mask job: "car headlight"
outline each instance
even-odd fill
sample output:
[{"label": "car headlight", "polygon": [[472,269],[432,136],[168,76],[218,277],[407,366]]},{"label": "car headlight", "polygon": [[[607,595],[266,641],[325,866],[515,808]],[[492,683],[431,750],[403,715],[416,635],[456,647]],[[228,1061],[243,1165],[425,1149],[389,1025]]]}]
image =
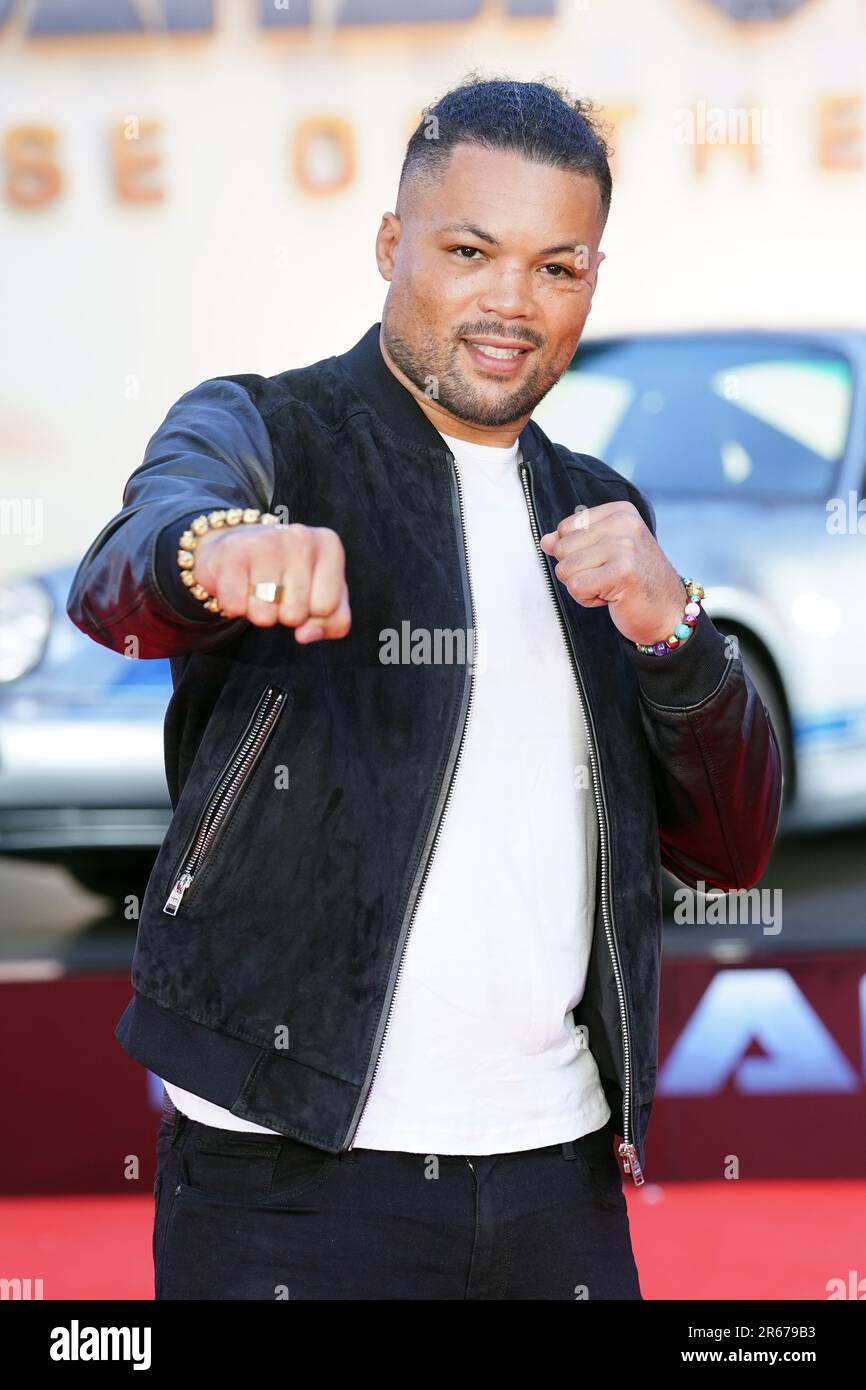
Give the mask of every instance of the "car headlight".
[{"label": "car headlight", "polygon": [[46,588],[36,580],[23,580],[0,585],[0,683],[12,681],[31,670],[42,658],[50,631],[52,615],[52,600]]}]

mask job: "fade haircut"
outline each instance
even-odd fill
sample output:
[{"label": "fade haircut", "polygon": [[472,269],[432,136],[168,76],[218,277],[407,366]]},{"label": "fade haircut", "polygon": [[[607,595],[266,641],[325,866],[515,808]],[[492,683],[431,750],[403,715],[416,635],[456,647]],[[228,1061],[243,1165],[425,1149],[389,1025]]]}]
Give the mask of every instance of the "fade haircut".
[{"label": "fade haircut", "polygon": [[443,179],[455,144],[470,143],[487,149],[515,151],[528,160],[594,177],[598,186],[604,227],[610,208],[612,185],[609,157],[612,151],[608,144],[609,129],[603,124],[593,103],[580,100],[555,80],[524,82],[503,78],[481,78],[477,69],[433,103],[425,107],[420,121],[409,140],[398,185],[398,202],[406,200],[418,183]]}]

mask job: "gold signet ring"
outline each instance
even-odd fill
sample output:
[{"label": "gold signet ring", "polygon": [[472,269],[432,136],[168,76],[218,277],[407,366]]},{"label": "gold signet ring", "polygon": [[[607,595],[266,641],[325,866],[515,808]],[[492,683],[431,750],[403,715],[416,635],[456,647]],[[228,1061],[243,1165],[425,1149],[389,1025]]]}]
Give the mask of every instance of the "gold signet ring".
[{"label": "gold signet ring", "polygon": [[283,594],[283,586],[273,581],[261,581],[250,585],[249,595],[267,602],[280,602]]}]

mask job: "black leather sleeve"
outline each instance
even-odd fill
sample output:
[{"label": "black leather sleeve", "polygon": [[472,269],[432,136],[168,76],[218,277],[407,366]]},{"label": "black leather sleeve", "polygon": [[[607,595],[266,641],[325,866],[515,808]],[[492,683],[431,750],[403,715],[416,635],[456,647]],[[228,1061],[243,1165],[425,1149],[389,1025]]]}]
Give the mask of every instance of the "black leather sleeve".
[{"label": "black leather sleeve", "polygon": [[[762,877],[772,849],[781,813],[782,777],[780,748],[764,703],[730,640],[713,625],[709,613],[702,609],[690,639],[680,648],[662,658],[642,653],[623,637],[625,649],[639,676],[641,717],[651,755],[660,837],[661,863],[681,880],[694,888],[701,879],[707,888],[734,889],[751,887]],[[634,489],[633,499],[655,537],[655,518],[651,503]]]},{"label": "black leather sleeve", "polygon": [[96,641],[116,651],[145,658],[165,657],[217,648],[245,628],[247,618],[220,618],[191,596],[181,581],[176,558],[179,538],[187,522],[203,512],[232,507],[270,509],[275,483],[273,452],[267,428],[247,391],[236,382],[216,377],[186,392],[173,406],[148,443],[143,461],[126,482],[121,509],[100,531],[81,560],[71,586],[66,606],[71,622]]}]

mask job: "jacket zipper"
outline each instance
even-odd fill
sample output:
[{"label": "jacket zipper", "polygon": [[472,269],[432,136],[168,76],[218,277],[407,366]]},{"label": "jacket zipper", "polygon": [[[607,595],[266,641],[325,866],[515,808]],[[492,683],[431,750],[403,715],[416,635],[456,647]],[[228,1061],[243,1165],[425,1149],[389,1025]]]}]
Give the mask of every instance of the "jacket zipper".
[{"label": "jacket zipper", "polygon": [[433,858],[440,839],[445,816],[451,800],[458,770],[463,752],[474,692],[475,666],[477,656],[475,607],[471,581],[471,573],[464,514],[462,485],[456,458],[450,452],[447,457],[451,465],[455,484],[467,589],[469,598],[472,644],[468,701],[456,757],[434,836],[408,922],[379,1047],[366,1095],[355,1123],[351,1130],[347,1151],[354,1149],[354,1139],[366,1109],[379,1066],[392,1016],[395,999],[408,943],[409,936],[429,874]]},{"label": "jacket zipper", "polygon": [[199,871],[228,812],[239,796],[286,700],[285,692],[269,686],[262,695],[250,720],[208,800],[197,829],[189,839],[179,862],[182,867],[163,909],[168,915],[176,915],[185,894],[193,883],[195,874]]},{"label": "jacket zipper", "polygon": [[532,494],[531,473],[528,465],[521,461],[519,469],[533,536],[551,594],[555,605],[560,626],[568,648],[586,732],[601,839],[601,895],[604,926],[614,972],[620,1010],[624,1063],[623,1142],[618,1146],[624,1172],[631,1175],[636,1186],[646,1181],[634,1144],[630,1138],[633,1128],[631,1121],[631,1052],[627,1013],[617,943],[607,889],[609,864],[607,826],[600,786],[596,750],[577,658],[554,579],[548,564],[548,558],[540,547],[540,532]]}]

